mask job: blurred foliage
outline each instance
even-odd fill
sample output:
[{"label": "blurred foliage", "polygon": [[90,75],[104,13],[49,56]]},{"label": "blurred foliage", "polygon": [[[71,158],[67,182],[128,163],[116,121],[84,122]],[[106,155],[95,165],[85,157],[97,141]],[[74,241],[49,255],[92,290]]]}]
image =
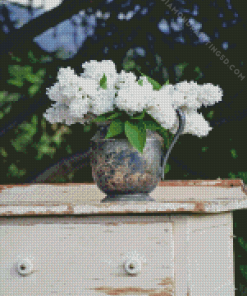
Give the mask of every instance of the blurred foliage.
[{"label": "blurred foliage", "polygon": [[[147,16],[128,22],[120,21],[117,26],[115,21],[98,21],[96,34],[89,38],[75,56],[69,51],[61,47],[56,51],[48,54],[33,42],[29,43],[27,47],[18,46],[14,51],[0,57],[1,62],[0,75],[1,80],[0,95],[0,163],[1,169],[0,184],[29,182],[55,165],[60,164],[54,171],[54,177],[51,182],[92,182],[91,166],[79,167],[84,160],[74,157],[87,149],[91,138],[95,132],[95,127],[76,125],[68,126],[61,124],[49,124],[42,115],[52,103],[45,94],[47,88],[55,82],[58,68],[69,66],[82,73],[81,64],[91,59],[112,59],[117,66],[119,73],[121,69],[134,72],[138,76],[140,71],[153,78],[162,84],[168,80],[173,84],[185,80],[196,80],[199,84],[211,82],[220,86],[224,90],[223,102],[207,108],[201,107],[200,111],[214,128],[206,138],[200,138],[190,135],[181,136],[174,147],[166,167],[166,179],[181,180],[192,179],[241,178],[247,185],[246,152],[243,139],[245,134],[246,116],[242,111],[246,110],[246,102],[243,89],[246,84],[229,70],[204,44],[193,46],[187,41],[196,37],[191,32],[186,37],[186,44],[173,43],[176,31],[172,37],[158,32],[156,22],[164,17],[164,12],[159,5],[154,5]],[[213,37],[217,27],[220,38],[214,40],[214,45],[220,49],[224,40],[230,41],[226,56],[244,75],[245,53],[238,38],[245,36],[243,26],[238,22],[228,28],[223,27],[222,22],[226,18],[231,19],[232,13],[221,5],[225,16],[221,19],[217,10],[217,5],[213,7],[213,1],[200,1],[200,13],[196,16],[196,20],[203,23],[203,30]],[[234,211],[234,233],[237,238],[234,245],[237,287],[240,295],[247,295],[247,238],[245,234],[246,210]],[[240,15],[244,15],[244,1],[233,1]],[[127,4],[125,8],[119,5],[112,8],[111,12],[128,10]],[[174,14],[166,14],[165,17],[168,21],[174,18]],[[167,134],[167,148],[171,142],[172,135]],[[6,34],[0,29],[0,42]],[[57,173],[62,167],[66,173],[62,175]],[[182,4],[174,0],[177,7]],[[210,17],[207,11],[210,4]],[[149,1],[144,1],[147,7]],[[9,18],[5,14],[5,21]]]},{"label": "blurred foliage", "polygon": [[[45,170],[45,166],[49,167],[62,157],[67,157],[80,150],[80,145],[76,144],[73,140],[77,136],[71,137],[77,133],[83,139],[84,147],[88,147],[90,138],[94,131],[88,126],[83,127],[78,124],[70,126],[66,126],[62,124],[50,124],[43,118],[43,114],[46,108],[50,106],[51,101],[46,98],[47,102],[43,108],[39,108],[36,112],[30,114],[29,118],[25,120],[8,132],[8,138],[1,142],[0,149],[0,160],[6,174],[1,175],[1,183],[8,183],[23,182],[35,174]],[[41,54],[38,56],[29,50],[26,57],[18,57],[11,54],[9,59],[8,70],[8,78],[6,79],[5,90],[0,90],[0,115],[2,126],[4,125],[4,119],[6,115],[15,111],[15,103],[22,100],[22,96],[37,99],[44,94],[45,90],[44,85],[48,75],[55,82],[56,72],[49,74],[49,68],[45,63],[51,61],[53,57]],[[208,164],[208,160],[214,155],[215,151],[209,136],[204,139],[188,135],[180,138],[173,150],[180,149],[190,165],[191,156],[199,155],[201,166]],[[231,164],[231,171],[221,170],[221,175],[216,176],[223,178],[242,178],[245,182],[247,173],[236,171],[239,164],[239,159],[243,159],[243,153],[233,148],[234,143],[230,137],[228,140],[228,155],[225,161]],[[143,67],[143,57],[133,47],[127,51],[122,64],[122,68],[127,71],[132,71],[138,76]],[[178,81],[186,80],[186,69],[194,73],[194,80],[200,81],[203,76],[199,66],[194,66],[192,71],[190,70],[191,66],[186,62],[174,65],[176,76],[175,80]],[[157,54],[155,57],[155,63],[151,70],[151,75],[156,74],[159,78],[159,82],[163,83],[169,79],[169,69],[165,67],[161,57]],[[170,160],[166,168],[166,177],[172,179],[182,178],[187,179],[202,178],[183,169],[183,175],[178,171]],[[76,174],[80,181],[83,181],[83,176],[87,176],[86,181],[92,181],[92,177],[88,175],[88,171],[79,176],[77,171],[71,171],[68,175],[63,177],[59,176],[59,180],[63,182],[75,182],[73,178]],[[214,118],[217,111],[204,108],[202,111],[203,115],[210,121]],[[173,135],[167,132],[167,137],[166,148],[172,142]],[[55,178],[54,183],[59,181]],[[175,155],[176,151],[171,154]],[[57,52],[61,53],[61,49]],[[223,148],[227,151],[227,147]]]}]

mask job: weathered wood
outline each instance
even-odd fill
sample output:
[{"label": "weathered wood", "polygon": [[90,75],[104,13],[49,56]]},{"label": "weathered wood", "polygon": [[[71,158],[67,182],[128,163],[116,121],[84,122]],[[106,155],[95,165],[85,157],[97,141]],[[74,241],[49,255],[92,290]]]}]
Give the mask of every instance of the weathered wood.
[{"label": "weathered wood", "polygon": [[[0,225],[0,296],[17,296],[74,295],[165,295],[170,296],[174,295],[174,257],[172,231],[172,225],[167,221],[167,217],[130,217],[126,216],[118,217],[102,217],[93,216],[86,218],[73,217],[55,218],[48,217],[41,219],[29,218],[11,219],[1,218]],[[132,258],[141,262],[140,272],[136,275],[129,275],[124,268],[124,263],[127,259],[132,260]],[[17,263],[23,262],[27,258],[32,262],[33,266],[32,272],[25,276],[18,274],[17,269]]]},{"label": "weathered wood", "polygon": [[210,295],[225,296],[234,296],[233,225],[232,210],[246,208],[247,202],[245,186],[241,180],[198,180],[194,181],[164,181],[151,194],[157,202],[99,203],[104,197],[95,184],[69,184],[1,185],[0,192],[0,296],[25,295],[39,296],[54,295],[64,296],[73,295],[121,295],[176,296],[206,296]]},{"label": "weathered wood", "polygon": [[27,184],[19,185],[0,185],[0,216],[27,215],[66,215],[111,214],[148,213],[177,213],[181,212],[202,213],[214,213],[242,209],[247,207],[247,198],[245,186],[242,180],[209,180],[205,181],[201,180],[189,181],[168,181],[160,182],[159,186],[150,194],[157,202],[142,202],[100,203],[105,196],[98,188],[95,184],[65,184],[61,183],[57,184],[35,184],[31,185]]},{"label": "weathered wood", "polygon": [[188,227],[190,230],[189,249],[187,253],[189,260],[189,280],[190,296],[207,295],[216,295],[218,296],[235,295],[234,269],[233,256],[233,230],[232,213],[223,213],[214,217],[206,215],[199,223],[197,218],[193,216],[189,217],[189,221]]},{"label": "weathered wood", "polygon": [[233,252],[233,222],[232,213],[220,213],[222,214],[199,215],[172,215],[171,219],[174,229],[173,233],[175,249],[175,295],[188,296],[206,296],[210,295],[225,296],[231,296],[235,295],[234,269]]}]

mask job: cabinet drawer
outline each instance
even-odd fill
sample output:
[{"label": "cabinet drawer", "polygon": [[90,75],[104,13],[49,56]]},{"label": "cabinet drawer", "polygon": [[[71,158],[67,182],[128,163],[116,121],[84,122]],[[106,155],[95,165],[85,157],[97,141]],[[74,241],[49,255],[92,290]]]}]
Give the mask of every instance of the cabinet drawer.
[{"label": "cabinet drawer", "polygon": [[172,225],[166,216],[119,216],[105,217],[90,216],[84,217],[4,218],[0,218],[0,296],[57,295],[145,295],[153,296],[166,295],[173,295],[174,281],[174,246],[172,232]]}]

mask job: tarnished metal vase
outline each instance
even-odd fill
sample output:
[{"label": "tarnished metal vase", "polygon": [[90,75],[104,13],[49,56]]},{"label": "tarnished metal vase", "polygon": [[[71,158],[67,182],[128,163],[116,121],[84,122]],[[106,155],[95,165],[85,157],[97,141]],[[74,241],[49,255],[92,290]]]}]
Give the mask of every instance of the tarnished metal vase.
[{"label": "tarnished metal vase", "polygon": [[108,195],[100,202],[131,201],[156,201],[148,194],[155,189],[164,173],[165,166],[170,152],[176,140],[175,138],[179,136],[178,131],[165,156],[163,149],[163,139],[158,133],[148,130],[147,133],[146,144],[142,153],[141,153],[131,145],[127,139],[116,139],[112,138],[106,139],[105,138],[109,125],[101,125],[95,136],[91,140],[91,152],[90,159],[92,170],[92,176],[98,187],[102,191]]}]

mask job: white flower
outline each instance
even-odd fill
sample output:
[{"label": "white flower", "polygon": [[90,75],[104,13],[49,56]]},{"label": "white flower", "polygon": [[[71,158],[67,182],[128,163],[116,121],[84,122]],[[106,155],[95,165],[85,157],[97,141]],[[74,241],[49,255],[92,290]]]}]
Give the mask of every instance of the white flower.
[{"label": "white flower", "polygon": [[109,112],[114,110],[114,104],[115,90],[108,90],[101,89],[100,91],[99,89],[98,95],[90,101],[91,106],[90,110],[93,114],[100,115],[104,113]]},{"label": "white flower", "polygon": [[[98,89],[98,84],[95,80],[87,78],[80,77],[74,74],[69,70],[61,68],[63,69],[59,73],[59,81],[49,88],[48,87],[46,93],[51,100],[64,104],[69,105],[72,100],[76,99],[80,99],[86,97],[93,97],[97,96],[98,92],[97,87]],[[68,79],[64,76],[68,72]]]},{"label": "white flower", "polygon": [[49,121],[51,124],[56,123],[65,123],[66,125],[70,125],[75,123],[78,122],[82,124],[85,123],[86,120],[80,117],[74,117],[71,115],[69,107],[64,104],[56,103],[54,104],[53,104],[51,108],[48,108],[44,114],[44,116],[48,122]]},{"label": "white flower", "polygon": [[[175,110],[179,108],[185,113],[186,119],[185,127],[183,134],[188,133],[199,137],[206,136],[211,129],[209,124],[204,118],[202,114],[196,112],[202,105],[210,106],[222,100],[223,93],[221,88],[210,83],[202,85],[198,85],[193,81],[189,82],[185,81],[172,85],[163,85],[160,90],[153,90],[153,86],[148,80],[147,76],[141,76],[138,81],[134,73],[122,70],[120,74],[117,73],[115,64],[109,60],[104,60],[100,62],[92,60],[81,65],[84,71],[79,77],[71,67],[59,69],[57,77],[58,81],[52,86],[46,90],[46,93],[51,100],[56,102],[44,114],[45,118],[52,123],[59,122],[69,124],[88,122],[97,116],[118,109],[126,112],[130,115],[141,112],[145,109],[149,115],[155,119],[161,126],[175,134],[179,126],[179,119]],[[104,74],[107,78],[106,83],[108,88],[104,89],[100,86],[100,81]]]},{"label": "white flower", "polygon": [[220,102],[222,99],[223,93],[222,89],[218,86],[214,86],[213,84],[209,83],[208,83],[201,86],[200,89],[198,96],[198,100],[205,106],[211,106],[218,102]]},{"label": "white flower", "polygon": [[115,87],[117,87],[119,89],[127,88],[136,83],[137,78],[134,73],[130,72],[125,72],[127,71],[122,70],[118,76],[115,83]]},{"label": "white flower", "polygon": [[58,80],[60,85],[63,86],[65,86],[72,82],[73,83],[74,78],[76,75],[74,69],[70,68],[72,67],[68,67],[66,68],[60,68],[57,75],[57,80]]},{"label": "white flower", "polygon": [[83,96],[85,93],[82,87],[82,78],[77,76],[74,72],[70,67],[66,68],[60,68],[58,75],[59,87],[59,88],[61,95],[69,101],[74,98],[78,98]]},{"label": "white flower", "polygon": [[172,96],[174,91],[174,86],[171,84],[167,84],[169,85],[164,85],[160,88],[159,92],[163,93],[161,94],[163,95],[170,98],[170,100]]},{"label": "white flower", "polygon": [[198,91],[200,90],[200,86],[198,86],[196,82],[191,81],[191,82],[184,81],[179,83],[178,83],[174,86],[174,90],[172,96],[172,103],[175,109],[179,107],[186,107],[189,109],[195,109],[193,110],[200,108],[203,104],[197,100],[198,96]]},{"label": "white flower", "polygon": [[47,109],[45,115],[44,113],[44,118],[45,116],[46,120],[53,124],[54,123],[63,123],[65,120],[66,124],[67,124],[69,116],[69,112],[68,108],[65,104],[55,103],[51,108]]},{"label": "white flower", "polygon": [[173,107],[172,108],[170,92],[173,87],[171,85],[167,85],[162,87],[159,91],[154,91],[154,98],[148,102],[147,114],[148,113],[149,114],[161,124],[161,126],[167,129],[171,128],[174,124],[176,119],[176,113]]},{"label": "white flower", "polygon": [[139,79],[139,81],[142,81],[142,86],[143,86],[146,87],[144,86],[148,87],[153,90],[153,85],[149,82],[147,77],[145,76],[140,76]]},{"label": "white flower", "polygon": [[76,75],[72,74],[67,81],[65,81],[63,75],[67,71],[61,71],[60,74],[60,80],[54,84],[54,85],[49,88],[47,88],[46,93],[51,100],[58,102],[62,104],[66,104],[68,105],[71,100],[75,98],[81,98],[81,97],[86,95],[86,94],[82,87],[83,87],[81,78]]},{"label": "white flower", "polygon": [[94,97],[98,95],[98,89],[99,89],[97,81],[94,80],[94,79],[79,77],[79,86],[85,94],[89,97]]},{"label": "white flower", "polygon": [[95,80],[99,83],[104,74],[106,75],[107,79],[107,87],[110,88],[114,87],[118,75],[115,64],[110,60],[104,60],[100,62],[99,62],[95,60],[91,60],[90,62],[86,62],[82,64],[82,68],[84,68],[84,73],[80,75],[85,78],[90,78]]},{"label": "white flower", "polygon": [[152,86],[151,84],[143,86],[140,85],[136,82],[132,84],[130,84],[128,88],[123,88],[119,90],[115,100],[115,103],[118,108],[125,111],[129,114],[132,115],[137,112],[142,112],[147,106],[147,104],[152,97],[153,95],[153,91]]},{"label": "white flower", "polygon": [[61,95],[60,91],[59,82],[56,83],[52,86],[51,87],[46,89],[46,93],[49,98],[53,101],[59,102],[60,100],[61,102]]},{"label": "white flower", "polygon": [[[193,110],[188,110],[184,112],[186,119],[185,117],[186,122],[184,130],[182,134],[191,134],[200,137],[207,136],[208,134],[212,129],[209,124],[204,118],[202,114],[197,112]],[[171,133],[175,134],[177,131],[179,127],[179,120],[177,116],[176,122],[170,130]]]},{"label": "white flower", "polygon": [[83,87],[82,80],[80,77],[76,76],[75,76],[73,80],[73,83],[71,82],[66,85],[60,86],[62,85],[59,85],[60,89],[60,92],[67,104],[72,100],[76,98],[81,98],[87,95],[85,91],[82,87]]},{"label": "white flower", "polygon": [[89,110],[89,99],[87,98],[79,98],[81,99],[76,99],[72,100],[69,106],[69,108],[71,116],[76,117],[84,117],[84,116]]}]

